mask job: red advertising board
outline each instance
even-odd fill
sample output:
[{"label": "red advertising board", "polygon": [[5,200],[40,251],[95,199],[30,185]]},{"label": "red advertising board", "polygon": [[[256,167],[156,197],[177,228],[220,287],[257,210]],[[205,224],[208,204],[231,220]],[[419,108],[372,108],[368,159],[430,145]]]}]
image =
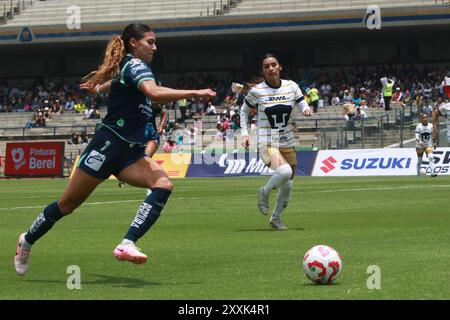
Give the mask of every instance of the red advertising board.
[{"label": "red advertising board", "polygon": [[5,176],[37,177],[50,176],[63,176],[63,168],[64,142],[24,142],[20,143],[7,143],[6,147],[5,164],[5,168],[4,172]]}]

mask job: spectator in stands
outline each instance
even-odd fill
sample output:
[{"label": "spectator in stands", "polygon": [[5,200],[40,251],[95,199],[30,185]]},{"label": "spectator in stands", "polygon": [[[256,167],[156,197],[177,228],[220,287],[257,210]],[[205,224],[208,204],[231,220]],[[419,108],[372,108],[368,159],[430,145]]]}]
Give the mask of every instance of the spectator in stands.
[{"label": "spectator in stands", "polygon": [[9,101],[7,97],[4,97],[0,103],[0,112],[11,112],[12,110],[12,108],[10,106]]},{"label": "spectator in stands", "polygon": [[345,89],[344,91],[343,100],[342,98],[343,104],[352,103],[353,99],[353,97],[351,93],[350,93],[348,89]]},{"label": "spectator in stands", "polygon": [[33,110],[30,104],[26,101],[25,102],[23,107],[23,111],[26,112],[32,112]]},{"label": "spectator in stands", "polygon": [[83,132],[80,134],[80,138],[79,140],[81,144],[86,145],[89,143],[88,139],[85,132]]},{"label": "spectator in stands", "polygon": [[48,107],[44,107],[43,116],[46,120],[51,119],[52,115],[50,108],[47,106]]},{"label": "spectator in stands", "polygon": [[347,103],[343,105],[343,112],[344,118],[348,121],[354,118],[356,114],[356,107],[354,103]]},{"label": "spectator in stands", "polygon": [[395,92],[392,96],[391,99],[390,103],[393,107],[398,106],[396,107],[401,107],[403,104],[402,100],[403,96],[403,94],[400,87],[396,87]]},{"label": "spectator in stands", "polygon": [[18,99],[19,98],[23,98],[25,97],[25,93],[24,88],[22,83],[19,83],[17,87],[12,88],[9,94],[9,98],[10,98],[14,97]]},{"label": "spectator in stands", "polygon": [[72,145],[76,145],[81,144],[81,139],[80,135],[76,132],[73,132],[71,138],[68,142],[68,144]]},{"label": "spectator in stands", "polygon": [[393,86],[395,82],[394,80],[387,78],[389,77],[384,77],[380,79],[380,80],[383,86],[383,96],[385,103],[384,103],[386,112],[387,111],[390,110],[390,105],[391,99],[393,92],[392,93]]},{"label": "spectator in stands", "polygon": [[197,128],[193,126],[190,126],[185,129],[185,133],[187,137],[188,144],[191,145],[195,145],[196,143],[196,138],[198,133],[198,129]]},{"label": "spectator in stands", "polygon": [[331,100],[331,104],[332,106],[336,106],[339,105],[340,101],[340,99],[336,92],[333,92],[333,96]]},{"label": "spectator in stands", "polygon": [[187,103],[188,105],[187,99],[181,99],[177,101],[178,106],[180,111],[181,117],[181,122],[183,123],[185,122],[187,109]]},{"label": "spectator in stands", "polygon": [[318,111],[318,103],[320,98],[319,91],[315,88],[314,87],[307,90],[308,95],[310,96],[311,102],[312,108],[313,106],[314,113],[317,113]]},{"label": "spectator in stands", "polygon": [[135,219],[123,240],[114,250],[116,259],[136,263],[146,263],[147,257],[135,246],[135,242],[145,234],[157,220],[171,193],[172,185],[167,175],[157,162],[144,156],[144,148],[147,142],[146,128],[151,111],[150,100],[164,103],[184,98],[197,97],[212,98],[216,93],[210,89],[196,90],[178,90],[157,86],[152,71],[149,66],[156,51],[155,33],[146,25],[133,23],[126,27],[121,36],[114,37],[108,44],[103,62],[97,70],[84,80],[91,81],[93,86],[121,76],[122,81],[112,81],[109,97],[108,113],[95,133],[91,143],[86,147],[79,163],[75,170],[63,195],[59,200],[48,205],[39,215],[28,232],[20,235],[14,262],[16,272],[23,275],[28,271],[31,246],[51,229],[53,225],[65,215],[69,214],[82,204],[97,187],[102,182],[112,174],[116,175],[120,180],[141,187],[152,188],[153,192],[142,203]]},{"label": "spectator in stands", "polygon": [[39,111],[40,112],[37,112],[34,120],[35,122],[35,126],[38,127],[46,127],[46,119],[43,112]]},{"label": "spectator in stands", "polygon": [[356,115],[354,117],[355,120],[364,119],[368,118],[368,116],[366,112],[361,108],[363,107],[359,107],[357,108],[356,109]]},{"label": "spectator in stands", "polygon": [[71,97],[69,97],[64,106],[64,109],[68,111],[73,111],[75,107],[75,100]]},{"label": "spectator in stands", "polygon": [[233,131],[240,130],[240,114],[237,112],[232,116],[231,121],[231,128]]},{"label": "spectator in stands", "polygon": [[84,113],[86,109],[86,106],[81,98],[79,98],[76,100],[76,104],[74,105],[74,109],[76,113]]},{"label": "spectator in stands", "polygon": [[42,105],[41,102],[37,96],[33,99],[33,102],[31,106],[32,111],[37,111],[41,109],[42,109]]},{"label": "spectator in stands", "polygon": [[379,108],[383,108],[384,110],[384,100],[383,95],[380,91],[376,96],[375,100],[374,107]]},{"label": "spectator in stands", "polygon": [[423,114],[427,114],[429,116],[433,115],[432,114],[433,106],[432,101],[431,99],[427,99],[425,100],[424,101],[423,110]]},{"label": "spectator in stands", "polygon": [[422,94],[418,94],[415,99],[414,103],[417,110],[419,114],[425,112],[423,111],[424,105],[423,98]]},{"label": "spectator in stands", "polygon": [[445,99],[449,99],[450,97],[450,70],[448,71],[447,71],[446,75],[444,78],[444,79],[441,84],[442,84],[443,88],[443,95]]},{"label": "spectator in stands", "polygon": [[216,115],[216,109],[214,105],[210,102],[209,101],[207,107],[206,111],[206,115]]},{"label": "spectator in stands", "polygon": [[60,114],[61,112],[61,104],[59,100],[57,99],[56,99],[53,104],[52,107],[52,113],[55,114]]}]

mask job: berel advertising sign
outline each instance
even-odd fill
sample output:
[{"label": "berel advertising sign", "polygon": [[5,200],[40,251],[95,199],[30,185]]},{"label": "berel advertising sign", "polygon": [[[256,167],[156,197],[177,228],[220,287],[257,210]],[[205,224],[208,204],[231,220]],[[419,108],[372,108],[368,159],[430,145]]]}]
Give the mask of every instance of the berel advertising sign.
[{"label": "berel advertising sign", "polygon": [[64,142],[20,142],[18,143],[7,143],[6,147],[5,164],[5,168],[4,172],[5,176],[38,177],[63,176],[63,168]]}]

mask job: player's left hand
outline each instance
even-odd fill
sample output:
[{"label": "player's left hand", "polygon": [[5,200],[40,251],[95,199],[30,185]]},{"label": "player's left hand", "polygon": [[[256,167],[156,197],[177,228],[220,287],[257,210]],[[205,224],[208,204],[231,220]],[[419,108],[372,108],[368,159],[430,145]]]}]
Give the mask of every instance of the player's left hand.
[{"label": "player's left hand", "polygon": [[310,109],[308,109],[304,111],[303,114],[303,115],[307,117],[311,117],[312,115],[312,110]]}]

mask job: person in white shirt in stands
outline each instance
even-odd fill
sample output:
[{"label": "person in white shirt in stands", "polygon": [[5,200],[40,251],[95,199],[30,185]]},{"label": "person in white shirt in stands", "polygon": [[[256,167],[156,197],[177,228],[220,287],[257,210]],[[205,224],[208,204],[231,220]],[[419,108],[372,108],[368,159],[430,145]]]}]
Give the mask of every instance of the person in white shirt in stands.
[{"label": "person in white shirt in stands", "polygon": [[259,154],[264,163],[275,172],[259,191],[258,196],[258,208],[261,214],[267,215],[269,211],[269,197],[272,190],[279,189],[275,206],[269,224],[277,230],[284,230],[288,228],[281,222],[280,215],[287,206],[290,198],[297,161],[296,156],[291,113],[293,112],[294,107],[298,107],[303,115],[308,117],[312,115],[312,110],[308,105],[298,85],[293,81],[281,79],[280,74],[282,68],[277,57],[269,52],[262,59],[262,70],[264,81],[254,86],[249,92],[245,98],[240,111],[240,125],[242,132],[242,143],[245,148],[249,148],[249,138],[247,126],[247,120],[251,108],[257,108],[257,141]]}]

